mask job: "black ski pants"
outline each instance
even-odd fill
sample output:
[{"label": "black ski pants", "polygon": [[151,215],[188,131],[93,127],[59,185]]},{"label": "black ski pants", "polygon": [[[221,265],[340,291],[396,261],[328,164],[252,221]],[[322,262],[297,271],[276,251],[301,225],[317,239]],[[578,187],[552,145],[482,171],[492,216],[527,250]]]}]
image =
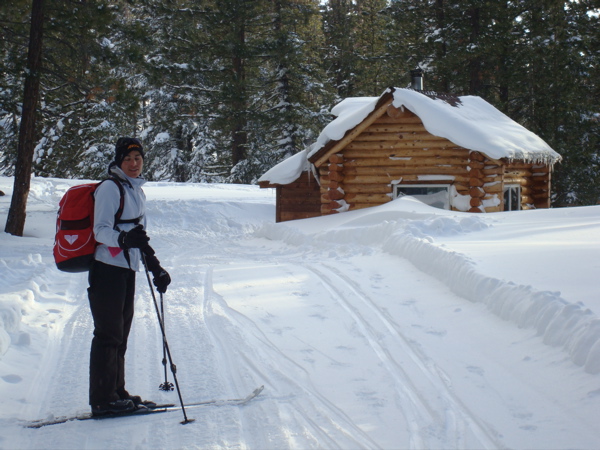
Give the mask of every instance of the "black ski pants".
[{"label": "black ski pants", "polygon": [[129,395],[125,389],[125,356],[128,338],[134,314],[135,272],[129,269],[109,265],[94,260],[89,273],[89,283],[88,294],[92,316],[94,321],[94,334],[91,345],[90,360],[89,399],[90,405],[99,405],[125,398]]}]

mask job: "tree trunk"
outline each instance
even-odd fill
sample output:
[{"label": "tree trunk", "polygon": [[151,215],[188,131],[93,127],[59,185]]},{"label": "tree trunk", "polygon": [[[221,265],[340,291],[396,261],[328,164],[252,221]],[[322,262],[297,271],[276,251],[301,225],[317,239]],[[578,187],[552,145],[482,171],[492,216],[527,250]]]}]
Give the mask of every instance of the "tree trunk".
[{"label": "tree trunk", "polygon": [[32,0],[31,24],[27,66],[24,87],[24,94],[18,146],[18,152],[15,170],[14,186],[10,209],[9,209],[5,231],[16,236],[22,236],[25,224],[27,199],[30,188],[36,126],[36,109],[39,99],[40,73],[42,57],[42,43],[43,9],[44,0]]},{"label": "tree trunk", "polygon": [[[438,62],[444,60],[448,52],[446,38],[446,30],[447,26],[446,21],[445,6],[445,0],[435,0],[435,16],[437,28],[441,31],[441,39],[436,47],[435,57]],[[445,74],[439,81],[439,85],[442,92],[450,92],[450,78]]]},{"label": "tree trunk", "polygon": [[[472,95],[481,95],[482,81],[482,58],[480,55],[481,50],[478,50],[476,55],[469,62],[470,78],[469,93]],[[481,36],[480,9],[475,7],[469,11],[471,26],[471,37],[470,42],[479,48]]]},{"label": "tree trunk", "polygon": [[[246,116],[247,112],[246,95],[246,85],[245,62],[242,54],[238,53],[233,58],[233,68],[236,92],[239,95],[233,100],[234,112],[234,122],[232,132],[232,141],[231,145],[232,157],[232,167],[234,167],[239,163],[247,158],[246,150],[247,146],[247,129]],[[241,22],[237,31],[237,43],[240,49],[244,48],[246,42],[245,31],[245,25]]]},{"label": "tree trunk", "polygon": [[292,116],[292,102],[290,93],[291,89],[289,75],[289,64],[286,53],[288,47],[286,42],[289,37],[284,37],[283,10],[282,2],[278,0],[275,4],[273,23],[273,30],[277,39],[278,47],[276,51],[279,62],[277,66],[277,94],[280,106],[278,108],[278,114],[283,120],[285,124],[281,130],[281,141],[283,142],[278,149],[286,158],[292,155],[296,146],[295,141],[295,132],[296,126]]}]

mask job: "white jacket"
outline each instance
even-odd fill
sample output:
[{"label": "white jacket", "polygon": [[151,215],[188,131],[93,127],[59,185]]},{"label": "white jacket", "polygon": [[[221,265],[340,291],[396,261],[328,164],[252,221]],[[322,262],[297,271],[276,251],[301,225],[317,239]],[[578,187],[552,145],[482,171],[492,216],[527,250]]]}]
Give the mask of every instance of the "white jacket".
[{"label": "white jacket", "polygon": [[[118,238],[120,231],[128,231],[137,225],[133,223],[118,224],[115,228],[115,216],[120,204],[120,192],[118,186],[112,180],[106,180],[95,190],[94,221],[94,233],[96,241],[100,244],[95,248],[95,260],[111,265],[126,268],[130,268],[135,271],[139,270],[141,257],[139,249],[129,249],[130,266],[124,255],[124,250],[119,247]],[[123,212],[120,219],[125,220],[140,218],[140,224],[146,227],[145,207],[146,199],[142,187],[146,180],[128,177],[119,167],[115,166],[109,169],[111,175],[119,180],[125,191]]]}]

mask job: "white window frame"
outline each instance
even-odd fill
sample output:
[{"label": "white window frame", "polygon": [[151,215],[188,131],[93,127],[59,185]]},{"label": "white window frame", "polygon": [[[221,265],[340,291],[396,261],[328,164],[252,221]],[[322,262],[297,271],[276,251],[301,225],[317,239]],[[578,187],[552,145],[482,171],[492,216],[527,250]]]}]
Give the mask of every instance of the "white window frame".
[{"label": "white window frame", "polygon": [[[508,184],[504,186],[503,193],[504,211],[516,211],[521,209],[521,184]],[[512,193],[515,189],[517,193],[517,206],[513,205],[512,197]]]},{"label": "white window frame", "polygon": [[[396,184],[394,187],[394,198],[398,198],[404,196],[411,196],[416,198],[424,203],[429,204],[422,199],[423,195],[419,194],[413,194],[401,192],[400,189],[423,189],[438,188],[441,190],[446,190],[447,194],[445,201],[444,209],[450,210],[450,192],[451,184]],[[436,207],[431,205],[429,206]]]}]

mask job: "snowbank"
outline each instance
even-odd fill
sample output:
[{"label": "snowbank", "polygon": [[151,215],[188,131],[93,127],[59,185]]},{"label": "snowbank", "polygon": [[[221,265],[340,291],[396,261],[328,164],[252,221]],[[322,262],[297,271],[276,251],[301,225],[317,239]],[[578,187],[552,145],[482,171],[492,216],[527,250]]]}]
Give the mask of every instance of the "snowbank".
[{"label": "snowbank", "polygon": [[482,274],[468,257],[458,252],[446,249],[436,243],[434,238],[479,231],[490,227],[488,216],[454,213],[434,209],[420,203],[413,198],[404,197],[379,207],[345,213],[343,219],[336,215],[302,221],[265,226],[256,233],[264,238],[281,240],[291,245],[323,248],[324,246],[359,245],[379,249],[389,254],[407,259],[417,268],[442,282],[455,294],[472,302],[485,304],[491,312],[521,328],[534,328],[545,344],[560,348],[567,352],[573,362],[592,374],[600,373],[600,318],[582,304],[569,303],[558,292],[538,291],[530,286],[517,284]]},{"label": "snowbank", "polygon": [[17,332],[21,318],[21,314],[16,300],[6,299],[2,299],[0,302],[0,356],[6,353],[11,343],[11,339],[8,332]]},{"label": "snowbank", "polygon": [[[20,291],[15,291],[14,287],[21,285],[26,281],[23,276],[31,271],[33,267],[42,262],[30,256],[28,260],[14,263],[9,266],[6,261],[0,261],[0,272],[3,276],[0,282],[0,357],[5,354],[11,344],[11,339],[10,334],[15,333],[19,330],[22,317],[22,313],[23,297],[28,297],[28,290]],[[13,290],[13,293],[2,294],[2,292]],[[12,237],[8,239],[17,239]]]},{"label": "snowbank", "polygon": [[584,367],[586,371],[593,374],[600,373],[600,319],[583,305],[571,304],[560,296],[558,292],[538,292],[530,286],[519,285],[478,273],[468,258],[456,252],[446,250],[431,243],[427,234],[413,224],[404,231],[389,236],[384,246],[389,253],[407,258],[422,271],[436,277],[445,284],[456,294],[473,302],[484,303],[492,312],[522,328],[535,328],[545,344],[560,347],[567,352],[574,363]]}]

